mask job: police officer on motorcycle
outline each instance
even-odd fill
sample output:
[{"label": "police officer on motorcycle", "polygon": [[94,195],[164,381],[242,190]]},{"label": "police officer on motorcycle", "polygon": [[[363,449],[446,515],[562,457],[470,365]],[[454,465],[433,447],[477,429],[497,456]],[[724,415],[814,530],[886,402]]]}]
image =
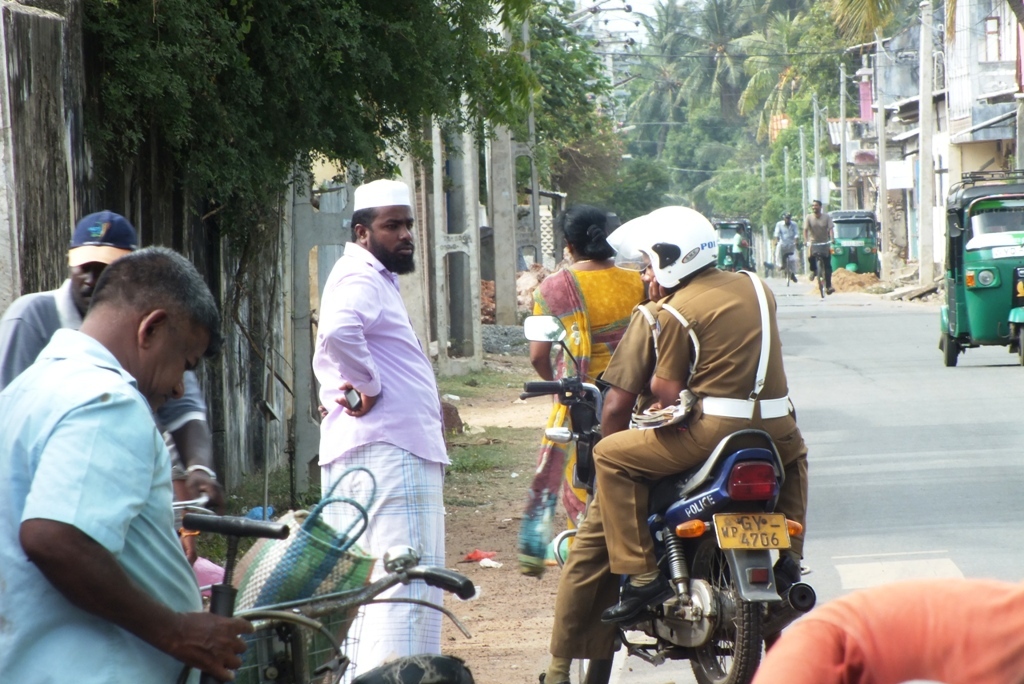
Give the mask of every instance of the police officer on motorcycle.
[{"label": "police officer on motorcycle", "polygon": [[[716,270],[717,240],[713,225],[699,213],[683,207],[665,207],[635,220],[636,245],[646,261],[652,299],[658,299],[656,317],[635,315],[603,378],[613,385],[602,418],[605,436],[595,448],[596,496],[578,533],[560,579],[551,646],[553,658],[545,679],[548,684],[567,682],[571,658],[603,659],[612,657],[615,624],[629,624],[649,606],[670,598],[673,591],[656,564],[648,525],[648,483],[701,465],[722,438],[741,429],[756,428],[769,433],[776,445],[787,475],[776,508],[801,524],[805,523],[807,454],[787,392],[773,296],[756,275]],[[648,382],[655,397],[664,407],[678,403],[684,389],[696,398],[686,422],[648,430],[624,430],[617,416],[630,392]],[[796,536],[775,569],[788,582],[798,581],[803,539]],[[628,382],[616,378],[617,370],[627,357],[647,359],[640,377]],[[619,575],[629,575],[615,605]],[[762,341],[763,326],[770,337]]]}]

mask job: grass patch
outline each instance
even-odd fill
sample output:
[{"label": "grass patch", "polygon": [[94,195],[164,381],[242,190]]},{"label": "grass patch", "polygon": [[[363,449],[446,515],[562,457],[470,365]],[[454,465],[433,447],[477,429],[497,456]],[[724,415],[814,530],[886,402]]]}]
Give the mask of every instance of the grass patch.
[{"label": "grass patch", "polygon": [[501,357],[488,361],[484,369],[468,375],[437,377],[439,391],[442,395],[450,394],[464,398],[487,396],[494,396],[496,392],[506,392],[517,395],[522,391],[523,382],[537,379],[536,373],[530,365],[528,359],[512,357]]},{"label": "grass patch", "polygon": [[476,508],[492,503],[494,493],[499,489],[505,489],[511,486],[524,491],[528,487],[536,461],[536,454],[539,446],[540,430],[531,428],[501,428],[491,427],[478,434],[455,435],[449,439],[449,456],[452,462],[448,469],[445,484],[445,506]]}]

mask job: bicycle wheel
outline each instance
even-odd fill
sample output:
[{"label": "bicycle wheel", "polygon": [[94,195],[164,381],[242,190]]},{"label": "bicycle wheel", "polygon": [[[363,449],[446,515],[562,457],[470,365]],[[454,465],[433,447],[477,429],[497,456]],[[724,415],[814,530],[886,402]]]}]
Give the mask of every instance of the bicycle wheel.
[{"label": "bicycle wheel", "polygon": [[826,284],[825,286],[825,267],[823,257],[819,255],[815,257],[816,267],[816,278],[818,283],[820,298],[825,299]]},{"label": "bicycle wheel", "polygon": [[399,658],[360,675],[354,679],[352,684],[474,684],[474,679],[469,669],[461,659],[451,656],[425,654]]}]

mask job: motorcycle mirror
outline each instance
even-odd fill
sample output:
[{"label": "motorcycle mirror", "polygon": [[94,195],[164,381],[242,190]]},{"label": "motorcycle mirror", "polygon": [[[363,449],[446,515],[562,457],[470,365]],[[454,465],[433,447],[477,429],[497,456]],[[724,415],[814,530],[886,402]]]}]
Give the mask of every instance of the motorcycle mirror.
[{"label": "motorcycle mirror", "polygon": [[547,428],[545,431],[545,436],[549,441],[560,444],[566,444],[572,441],[572,430],[566,427],[557,427],[553,428]]},{"label": "motorcycle mirror", "polygon": [[560,342],[566,338],[567,334],[565,328],[559,319],[553,316],[530,316],[525,318],[523,326],[525,336],[529,341],[548,342],[555,343]]}]

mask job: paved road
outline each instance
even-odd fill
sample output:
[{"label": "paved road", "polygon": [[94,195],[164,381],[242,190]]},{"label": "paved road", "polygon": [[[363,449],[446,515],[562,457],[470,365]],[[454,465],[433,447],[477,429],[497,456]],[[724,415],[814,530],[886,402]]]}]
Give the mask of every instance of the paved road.
[{"label": "paved road", "polygon": [[[806,281],[788,288],[780,278],[769,281],[779,300],[779,318],[791,395],[810,454],[809,516],[806,561],[813,571],[805,578],[816,588],[820,603],[860,588],[902,579],[928,577],[992,577],[1016,582],[1024,577],[1024,552],[1019,541],[1024,537],[1024,369],[1004,347],[969,350],[956,368],[944,368],[938,346],[938,304],[903,304],[861,294],[836,294],[822,302]],[[641,684],[689,684],[694,681],[687,663],[672,663],[655,669],[634,658],[623,658],[613,681]]]}]

